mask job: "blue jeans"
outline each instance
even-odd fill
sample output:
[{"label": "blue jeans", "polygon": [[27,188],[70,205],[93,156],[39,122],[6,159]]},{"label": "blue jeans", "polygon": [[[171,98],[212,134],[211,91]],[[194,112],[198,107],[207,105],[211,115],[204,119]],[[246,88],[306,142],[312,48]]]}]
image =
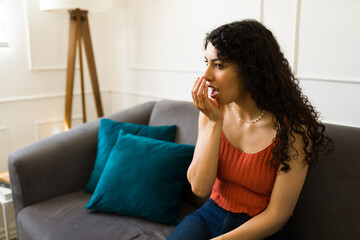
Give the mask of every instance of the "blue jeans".
[{"label": "blue jeans", "polygon": [[[174,231],[167,240],[208,240],[215,237],[219,236],[232,230],[238,227],[250,219],[252,217],[245,213],[233,213],[225,210],[216,204],[213,200],[209,199],[203,206],[192,214],[188,216],[178,225]],[[291,239],[291,218],[286,224],[280,231],[269,237],[265,240],[287,240]]]}]

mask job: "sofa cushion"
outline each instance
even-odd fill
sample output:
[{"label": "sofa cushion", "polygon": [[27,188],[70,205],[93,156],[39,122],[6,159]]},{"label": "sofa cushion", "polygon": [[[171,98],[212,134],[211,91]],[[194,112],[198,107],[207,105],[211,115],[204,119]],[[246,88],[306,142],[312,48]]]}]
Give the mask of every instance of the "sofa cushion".
[{"label": "sofa cushion", "polygon": [[97,209],[106,212],[115,212],[120,214],[141,217],[154,221],[167,224],[176,224],[178,221],[178,207],[182,191],[186,177],[186,171],[192,159],[194,149],[193,145],[178,144],[140,136],[133,135],[120,130],[118,138],[111,152],[99,182],[89,203],[86,209]]},{"label": "sofa cushion", "polygon": [[[20,239],[67,240],[76,240],[80,239],[93,240],[104,239],[108,240],[149,239],[165,240],[171,233],[175,227],[152,222],[145,219],[116,215],[118,214],[105,213],[97,211],[89,211],[84,208],[92,195],[79,191],[26,207],[20,211],[17,217],[17,226],[21,231],[18,232]],[[197,209],[194,206],[181,202],[179,211],[181,219],[186,215]]]},{"label": "sofa cushion", "polygon": [[84,190],[85,192],[92,193],[94,190],[97,184],[105,166],[108,157],[117,139],[118,134],[121,129],[132,134],[137,134],[135,135],[150,137],[166,141],[174,141],[176,129],[176,125],[162,126],[156,126],[158,127],[129,123],[119,122],[108,119],[101,119],[98,134],[97,154],[93,170],[90,176],[90,178]]},{"label": "sofa cushion", "polygon": [[[198,123],[199,110],[194,106],[192,102],[179,101],[167,100],[162,100],[154,105],[149,121],[149,125],[153,126],[157,126],[173,124],[177,125],[177,131],[175,137],[175,142],[185,144],[195,145],[197,139]],[[209,196],[202,198],[198,197],[194,194],[192,192],[190,184],[187,181],[181,198],[196,206],[200,207],[208,200]]]}]

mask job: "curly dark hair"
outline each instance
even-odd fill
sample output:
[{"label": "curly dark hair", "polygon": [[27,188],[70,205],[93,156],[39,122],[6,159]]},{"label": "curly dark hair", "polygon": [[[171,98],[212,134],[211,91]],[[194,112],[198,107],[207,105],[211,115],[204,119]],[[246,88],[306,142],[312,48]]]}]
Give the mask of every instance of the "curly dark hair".
[{"label": "curly dark hair", "polygon": [[[297,158],[299,154],[294,147],[295,137],[294,133],[301,136],[304,144],[303,149],[306,156],[305,160],[309,167],[315,166],[320,152],[329,155],[333,150],[333,140],[324,134],[325,130],[325,126],[319,120],[319,115],[309,101],[307,97],[303,95],[299,86],[299,82],[292,73],[291,68],[287,60],[284,56],[277,41],[271,32],[259,22],[255,20],[248,19],[246,20],[233,22],[219,27],[208,33],[205,39],[205,50],[209,42],[216,48],[219,60],[226,62],[231,62],[235,63],[240,73],[245,80],[245,88],[250,92],[252,97],[260,109],[273,113],[274,117],[274,130],[276,130],[276,137],[272,140],[276,143],[272,151],[273,155],[271,162],[274,166],[281,164],[281,172],[287,172],[291,169],[287,162],[292,158]],[[287,152],[289,147],[295,149],[296,154],[290,157]]]}]

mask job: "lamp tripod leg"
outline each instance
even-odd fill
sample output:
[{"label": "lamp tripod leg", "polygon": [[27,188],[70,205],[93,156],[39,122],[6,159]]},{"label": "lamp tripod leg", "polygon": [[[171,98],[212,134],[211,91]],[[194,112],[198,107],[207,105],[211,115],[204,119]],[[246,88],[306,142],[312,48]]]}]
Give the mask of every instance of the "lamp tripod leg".
[{"label": "lamp tripod leg", "polygon": [[99,87],[97,74],[96,69],[95,60],[92,45],[88,20],[87,15],[84,20],[84,21],[81,22],[81,30],[83,38],[85,51],[87,59],[90,76],[93,91],[97,112],[98,117],[102,117],[104,115],[103,112],[102,104]]},{"label": "lamp tripod leg", "polygon": [[79,55],[80,71],[81,89],[82,108],[83,118],[83,123],[87,122],[86,111],[85,95],[84,84],[83,68],[82,53],[82,45],[81,41],[82,37],[81,26],[81,17],[79,13],[77,13],[76,16],[76,20],[78,28],[78,35]]},{"label": "lamp tripod leg", "polygon": [[75,67],[76,49],[76,39],[78,31],[78,27],[76,21],[72,21],[71,13],[70,16],[70,23],[68,53],[67,66],[66,87],[65,106],[65,110],[64,129],[66,130],[70,129],[71,125],[71,121],[72,103],[73,96],[74,76]]}]

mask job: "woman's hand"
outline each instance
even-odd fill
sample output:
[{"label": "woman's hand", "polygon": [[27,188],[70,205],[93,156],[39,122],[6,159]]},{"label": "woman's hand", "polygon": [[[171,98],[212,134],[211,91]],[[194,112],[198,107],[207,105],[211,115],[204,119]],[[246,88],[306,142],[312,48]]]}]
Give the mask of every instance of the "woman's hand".
[{"label": "woman's hand", "polygon": [[222,113],[215,103],[208,96],[208,86],[204,76],[197,79],[192,90],[193,104],[202,112],[199,114],[198,129],[198,136],[194,153],[193,159],[188,169],[187,174],[188,181],[190,182],[192,190],[198,197],[206,197],[211,191],[216,179],[219,153],[223,120]]},{"label": "woman's hand", "polygon": [[219,109],[215,103],[208,96],[208,83],[203,75],[202,77],[198,77],[195,83],[191,92],[192,92],[193,104],[205,115],[206,115],[209,120],[215,122],[222,121],[222,115]]}]

